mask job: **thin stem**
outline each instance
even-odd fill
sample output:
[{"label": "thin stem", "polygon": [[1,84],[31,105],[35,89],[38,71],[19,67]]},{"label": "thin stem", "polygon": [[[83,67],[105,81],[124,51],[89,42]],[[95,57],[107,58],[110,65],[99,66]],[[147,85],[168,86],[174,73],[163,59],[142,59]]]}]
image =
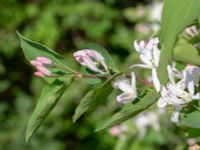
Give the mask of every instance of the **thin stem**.
[{"label": "thin stem", "polygon": [[[76,76],[74,77],[79,78],[95,78],[104,79],[108,79],[112,77],[111,75],[105,75],[101,76],[97,75],[90,75],[78,73],[74,75]],[[141,78],[138,76],[136,76],[136,80],[138,80],[138,81],[147,85],[151,87],[154,87],[154,85],[150,82]],[[127,78],[131,78],[131,76],[130,75],[126,75]]]}]

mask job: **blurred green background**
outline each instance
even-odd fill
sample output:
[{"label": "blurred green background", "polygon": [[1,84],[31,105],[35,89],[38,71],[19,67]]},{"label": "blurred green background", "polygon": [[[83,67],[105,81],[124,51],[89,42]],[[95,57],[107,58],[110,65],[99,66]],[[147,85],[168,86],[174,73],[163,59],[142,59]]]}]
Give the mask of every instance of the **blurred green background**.
[{"label": "blurred green background", "polygon": [[[133,136],[128,136],[120,141],[115,137],[111,136],[107,130],[95,134],[94,130],[98,120],[102,120],[113,111],[117,110],[119,106],[113,96],[108,98],[108,105],[97,108],[94,113],[85,115],[75,124],[72,123],[72,116],[77,105],[82,97],[87,91],[88,87],[81,81],[75,82],[70,89],[68,89],[45,122],[27,145],[24,138],[27,120],[34,108],[41,90],[45,84],[42,80],[37,78],[32,75],[34,70],[24,58],[16,32],[18,31],[25,36],[33,40],[37,41],[62,54],[71,66],[78,69],[80,67],[75,62],[72,57],[73,52],[83,48],[88,43],[92,42],[101,44],[109,51],[122,68],[138,61],[137,56],[134,55],[133,42],[136,39],[146,39],[151,37],[155,33],[154,28],[149,26],[153,23],[149,15],[152,8],[152,4],[159,1],[143,0],[53,0],[1,0],[0,5],[0,103],[0,150],[101,150],[120,149],[124,143],[129,143],[127,149],[145,149],[149,150],[162,149],[170,149],[182,141],[174,134],[172,139],[171,136],[160,135],[154,132],[144,141],[138,140]],[[171,145],[166,144],[171,141]]]}]

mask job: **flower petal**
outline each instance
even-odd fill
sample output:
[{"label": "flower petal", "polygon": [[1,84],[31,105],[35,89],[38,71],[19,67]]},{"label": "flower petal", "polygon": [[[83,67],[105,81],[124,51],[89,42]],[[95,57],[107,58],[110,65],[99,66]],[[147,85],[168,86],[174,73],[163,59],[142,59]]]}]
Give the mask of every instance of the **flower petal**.
[{"label": "flower petal", "polygon": [[159,108],[163,108],[163,107],[167,106],[167,102],[163,99],[165,98],[160,98],[157,103],[157,105]]},{"label": "flower petal", "polygon": [[89,68],[89,69],[95,72],[97,72],[104,73],[99,69],[98,69],[96,65],[95,65],[93,60],[92,62],[92,59],[88,57],[85,57],[83,58],[84,62],[85,65],[83,65]]},{"label": "flower petal", "polygon": [[161,88],[161,85],[157,75],[157,72],[155,68],[153,68],[152,71],[152,80],[154,85],[157,92],[159,92]]},{"label": "flower petal", "polygon": [[175,84],[174,74],[171,66],[169,65],[168,64],[167,69],[170,82],[173,82],[171,83]]},{"label": "flower petal", "polygon": [[134,72],[131,72],[131,84],[134,94],[137,95],[136,81],[136,78]]},{"label": "flower petal", "polygon": [[138,45],[137,40],[134,41],[134,46],[136,51],[141,54],[142,52],[143,54],[143,49]]},{"label": "flower petal", "polygon": [[160,53],[159,49],[155,46],[153,48],[153,58],[155,66],[158,67],[159,63]]},{"label": "flower petal", "polygon": [[191,95],[194,95],[195,89],[194,85],[195,87],[194,82],[195,81],[189,81],[188,86],[188,90]]},{"label": "flower petal", "polygon": [[174,111],[171,116],[171,121],[177,124],[179,123],[179,119],[181,108],[182,107],[176,107]]},{"label": "flower petal", "polygon": [[117,97],[117,101],[121,103],[125,103],[123,104],[131,102],[136,98],[134,95],[131,94],[130,96],[130,93],[123,93],[118,96]]},{"label": "flower petal", "polygon": [[130,68],[137,67],[146,68],[147,69],[151,69],[151,67],[147,65],[143,64],[137,64],[130,66]]},{"label": "flower petal", "polygon": [[196,100],[200,100],[200,92],[196,94],[192,97],[192,98]]},{"label": "flower petal", "polygon": [[149,58],[145,55],[141,54],[140,57],[141,61],[145,64],[151,68],[153,68],[152,64],[149,60],[152,58]]}]

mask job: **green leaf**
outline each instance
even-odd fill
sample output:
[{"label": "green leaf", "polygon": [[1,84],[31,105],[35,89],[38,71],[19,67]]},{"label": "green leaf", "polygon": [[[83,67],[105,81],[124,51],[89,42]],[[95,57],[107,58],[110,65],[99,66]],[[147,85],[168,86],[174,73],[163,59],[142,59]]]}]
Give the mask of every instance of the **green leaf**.
[{"label": "green leaf", "polygon": [[25,56],[28,61],[34,60],[37,56],[43,56],[48,58],[52,60],[56,66],[58,66],[65,69],[65,73],[66,71],[70,73],[72,71],[73,73],[73,70],[68,67],[66,62],[63,58],[62,56],[43,45],[34,41],[30,40],[27,38],[26,38],[19,33],[17,31],[17,33],[19,37],[21,42],[21,46],[23,50]]},{"label": "green leaf", "polygon": [[27,143],[32,136],[37,130],[44,121],[45,119],[54,107],[58,101],[59,99],[65,91],[67,87],[71,84],[72,80],[69,81],[67,86],[62,82],[58,80],[55,80],[53,83],[45,87],[42,92],[40,96],[37,104],[36,107],[33,112],[30,118],[29,119],[26,130],[26,141]]},{"label": "green leaf", "polygon": [[198,0],[183,0],[185,1],[179,0],[166,0],[165,3],[163,10],[162,17],[162,23],[160,39],[162,43],[170,37],[175,37],[186,27],[192,23],[196,19],[200,16],[200,1]]},{"label": "green leaf", "polygon": [[200,129],[200,111],[196,110],[194,111],[193,111],[189,113],[185,114],[182,116],[181,115],[180,123],[181,125],[193,128],[197,128]]},{"label": "green leaf", "polygon": [[105,59],[105,61],[109,68],[116,72],[117,72],[118,69],[117,68],[112,58],[109,54],[105,48],[98,44],[93,43],[89,43],[91,44],[86,45],[86,48],[92,49],[97,51],[102,54]]},{"label": "green leaf", "polygon": [[97,126],[96,131],[99,131],[110,127],[118,124],[131,118],[139,113],[143,111],[149,107],[153,104],[155,103],[159,96],[160,95],[156,93],[154,89],[152,89],[147,93],[148,94],[136,103],[134,104],[135,103],[126,104],[122,109],[109,119],[104,122],[101,124]]},{"label": "green leaf", "polygon": [[189,64],[200,65],[200,54],[199,56],[200,51],[197,49],[192,45],[188,43],[179,43],[181,44],[177,44],[176,48],[175,46],[174,55],[174,59],[177,61],[183,62]]},{"label": "green leaf", "polygon": [[161,53],[159,66],[158,73],[159,78],[161,81],[161,83],[166,84],[168,80],[168,77],[166,76],[167,72],[166,68],[168,64],[171,64],[172,60],[172,56],[175,44],[176,44],[177,38],[180,32],[182,31],[196,19],[199,17],[200,11],[200,1],[198,0],[183,0],[185,1],[179,0],[166,0],[165,3],[163,10],[162,17],[162,22],[160,38],[161,49]]},{"label": "green leaf", "polygon": [[83,98],[77,107],[73,116],[73,122],[76,122],[88,109],[92,109],[93,108],[99,104],[106,100],[106,98],[110,95],[113,90],[111,83],[116,77],[120,75],[121,74],[116,74],[109,79],[95,88],[95,89],[88,92]]},{"label": "green leaf", "polygon": [[[84,78],[83,81],[84,82],[87,84],[92,85],[96,85],[101,83],[103,81],[99,78]],[[81,66],[81,73],[85,75],[96,75],[101,76],[104,75],[99,73],[93,72],[91,70],[84,66]]]}]

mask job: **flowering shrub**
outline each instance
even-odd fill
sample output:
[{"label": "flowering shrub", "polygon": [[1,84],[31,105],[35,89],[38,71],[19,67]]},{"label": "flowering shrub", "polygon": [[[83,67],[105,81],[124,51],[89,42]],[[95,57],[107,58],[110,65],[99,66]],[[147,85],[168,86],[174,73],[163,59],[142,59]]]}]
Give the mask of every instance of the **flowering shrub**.
[{"label": "flowering shrub", "polygon": [[[196,32],[193,28],[199,25],[198,19],[200,11],[200,1],[196,0],[186,0],[183,2],[180,0],[173,0],[175,1],[166,0],[164,6],[162,13],[162,23],[158,32],[148,42],[144,41],[138,42],[137,40],[133,42],[134,48],[139,55],[142,64],[133,64],[127,67],[127,71],[120,71],[124,69],[118,67],[112,58],[104,48],[96,44],[89,44],[82,50],[76,51],[73,55],[74,59],[81,65],[81,72],[70,67],[63,57],[45,46],[30,40],[18,33],[21,42],[21,46],[26,57],[30,64],[36,68],[35,75],[45,80],[48,85],[42,92],[37,105],[30,118],[27,126],[26,135],[26,142],[33,135],[56,104],[58,100],[70,85],[77,80],[81,79],[87,81],[93,87],[82,99],[76,109],[73,118],[74,123],[86,112],[93,109],[98,106],[100,102],[107,98],[111,94],[114,89],[118,89],[123,92],[116,97],[117,102],[122,103],[122,108],[110,118],[104,121],[98,125],[96,131],[99,131],[114,126],[111,132],[115,137],[122,134],[120,126],[115,126],[135,116],[140,113],[135,119],[136,124],[140,133],[140,137],[143,137],[146,131],[146,126],[151,126],[156,130],[160,130],[161,126],[157,122],[158,119],[154,113],[142,113],[154,104],[156,104],[161,109],[167,107],[172,110],[159,114],[159,116],[171,113],[171,121],[175,123],[179,128],[183,127],[200,128],[199,109],[200,92],[199,91],[200,66],[198,51],[198,41],[194,40]],[[144,70],[151,70],[151,81],[146,80],[136,74],[138,67]],[[189,38],[184,36],[184,34],[188,34]],[[144,85],[141,89],[136,87]],[[178,4],[180,9],[175,9]],[[149,119],[145,118],[146,115]]]}]

